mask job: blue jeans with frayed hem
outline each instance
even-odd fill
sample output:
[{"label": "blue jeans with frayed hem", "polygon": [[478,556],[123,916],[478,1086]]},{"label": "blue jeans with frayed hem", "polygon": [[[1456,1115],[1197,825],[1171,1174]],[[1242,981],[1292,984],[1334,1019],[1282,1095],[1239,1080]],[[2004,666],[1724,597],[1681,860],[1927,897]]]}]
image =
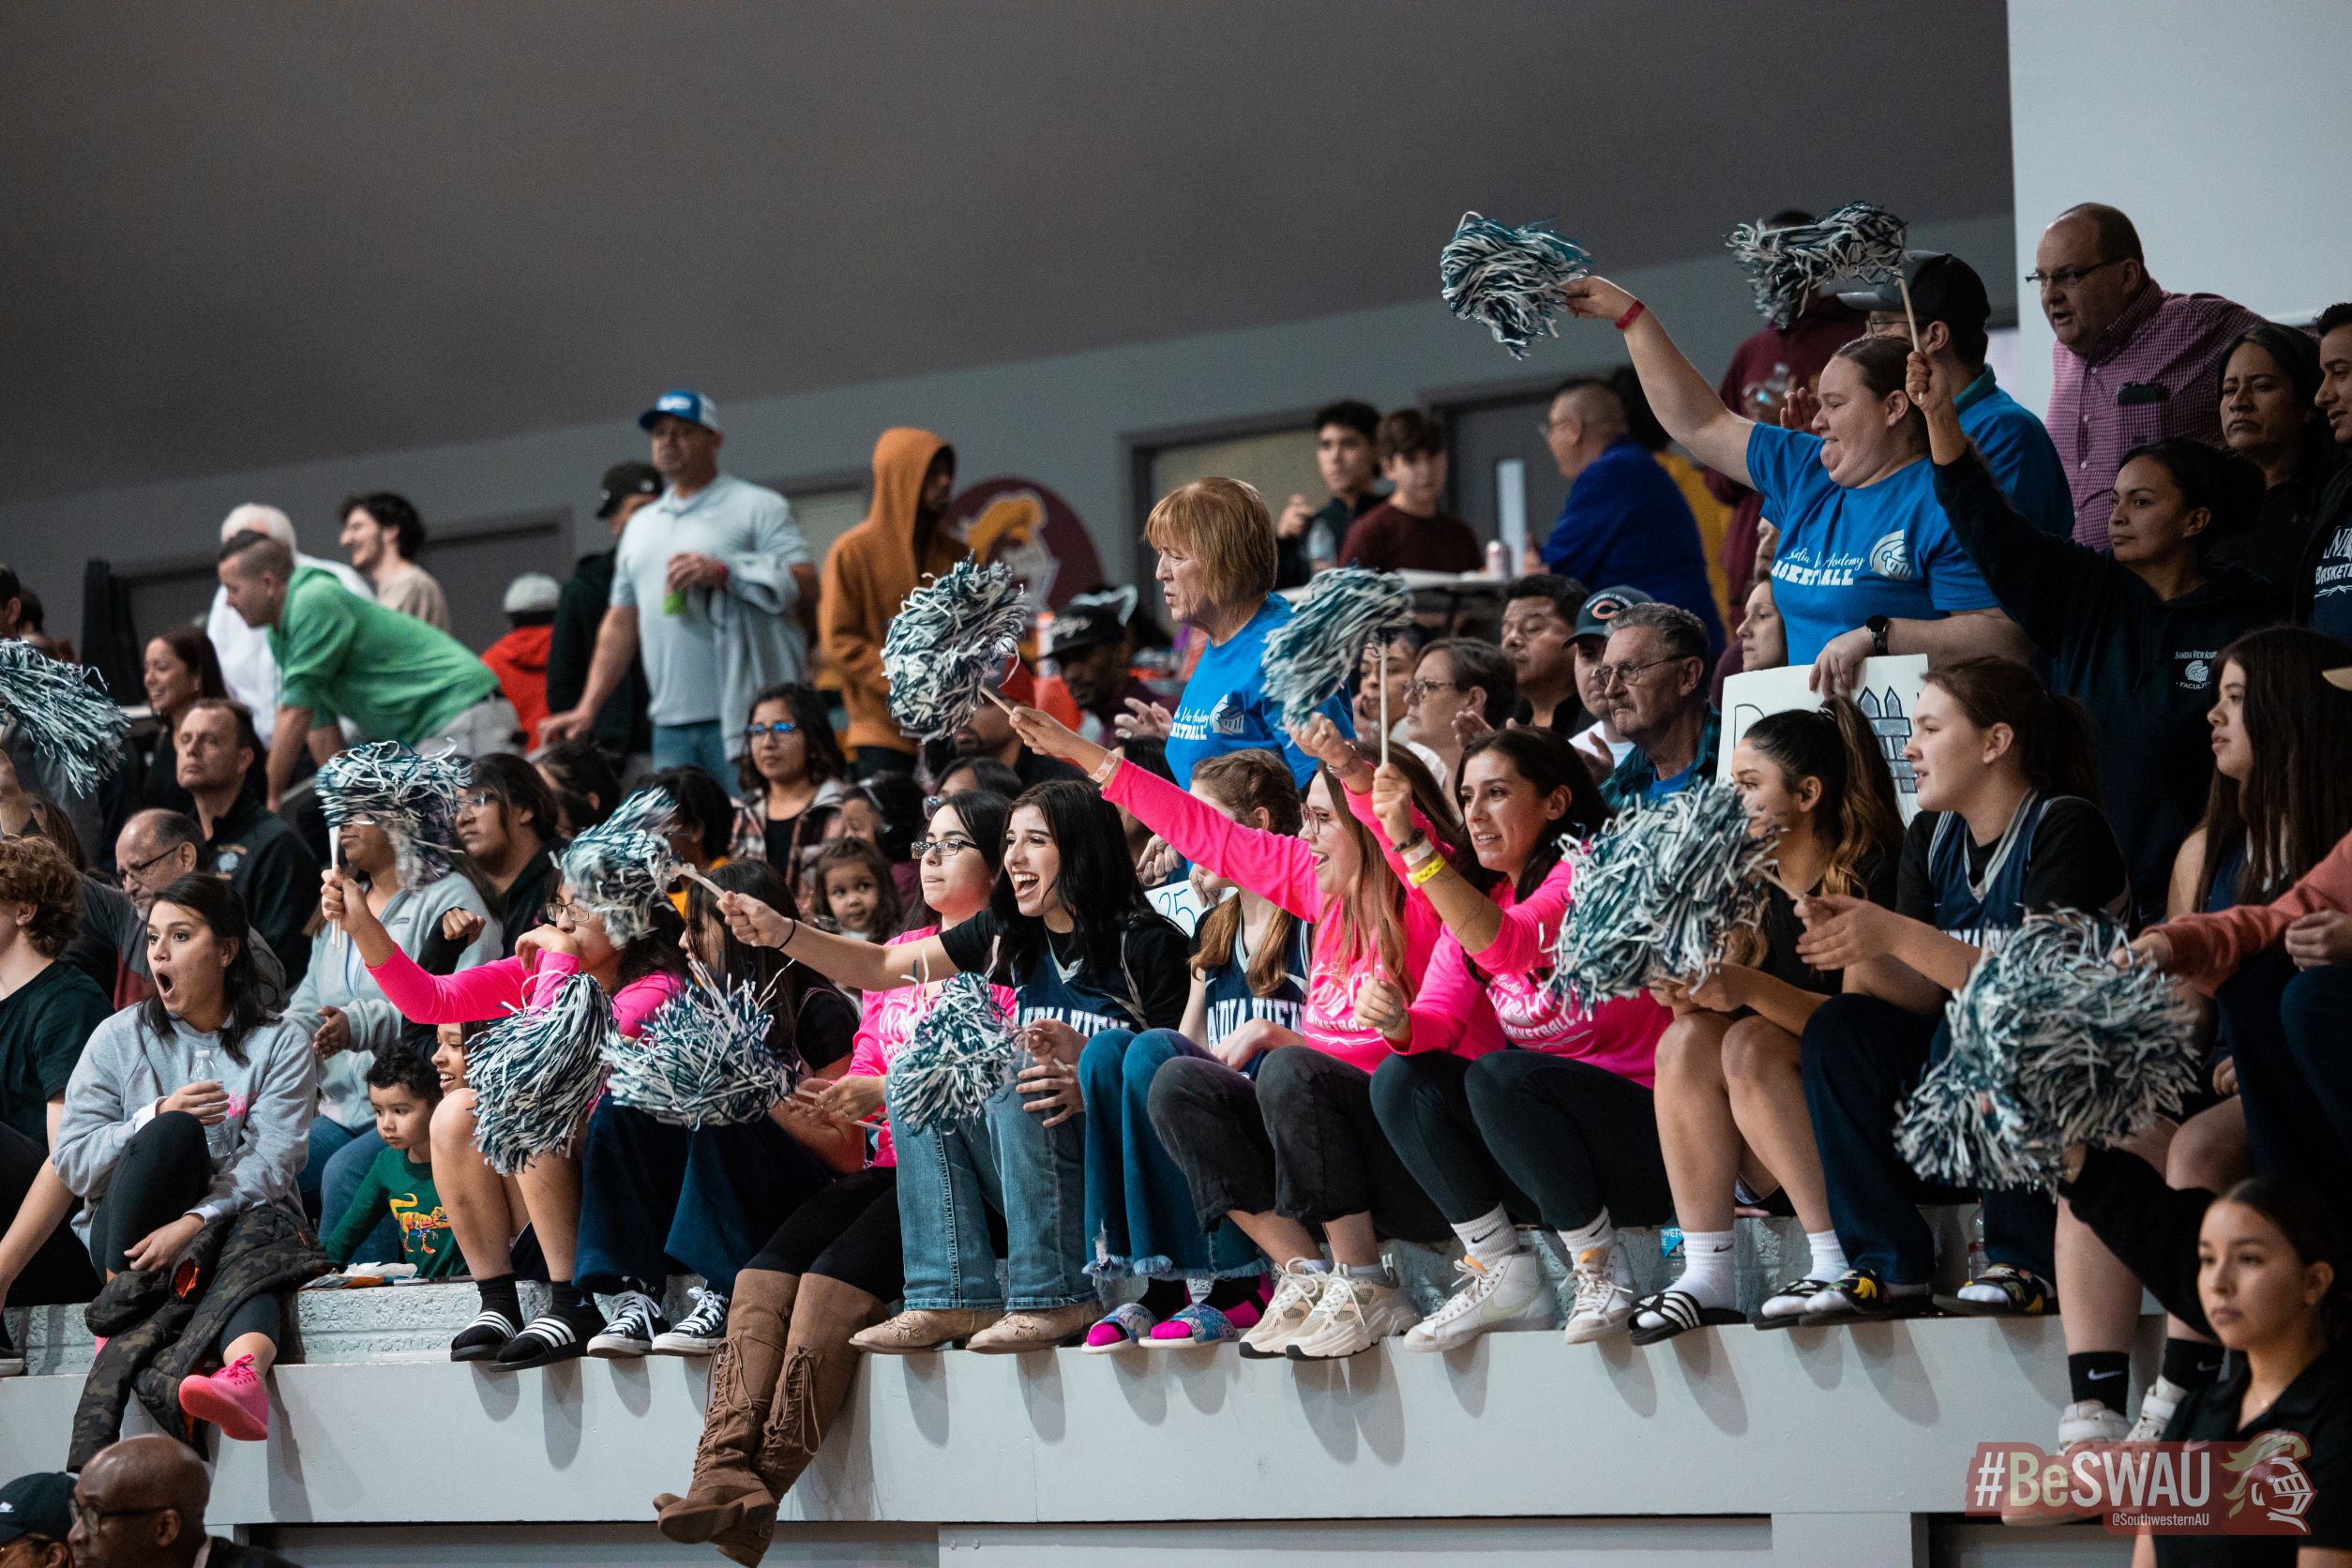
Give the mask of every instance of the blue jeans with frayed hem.
[{"label": "blue jeans with frayed hem", "polygon": [[1157,1279],[1245,1276],[1262,1273],[1266,1266],[1257,1248],[1229,1218],[1204,1234],[1186,1181],[1152,1125],[1148,1102],[1153,1078],[1164,1064],[1179,1056],[1211,1061],[1211,1053],[1174,1031],[1111,1029],[1093,1035],[1079,1057],[1078,1075],[1086,1105],[1084,1229],[1093,1253],[1087,1271],[1099,1278],[1139,1277]]},{"label": "blue jeans with frayed hem", "polygon": [[[904,1303],[909,1309],[1048,1310],[1098,1299],[1085,1270],[1084,1155],[1081,1117],[1048,1128],[1011,1082],[1004,1084],[973,1118],[913,1132],[892,1107],[905,1279]],[[1001,1289],[988,1228],[990,1210],[1003,1214],[1006,1239],[1006,1275]]]}]

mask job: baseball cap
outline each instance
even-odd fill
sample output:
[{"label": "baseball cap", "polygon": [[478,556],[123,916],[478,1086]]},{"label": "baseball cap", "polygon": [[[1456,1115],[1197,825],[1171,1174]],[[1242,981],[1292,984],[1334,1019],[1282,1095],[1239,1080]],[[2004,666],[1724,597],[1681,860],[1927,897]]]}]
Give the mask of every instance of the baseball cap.
[{"label": "baseball cap", "polygon": [[615,463],[605,472],[600,484],[601,497],[597,517],[610,518],[629,496],[641,494],[657,497],[664,487],[659,472],[647,463],[633,460]]},{"label": "baseball cap", "polygon": [[1640,590],[1626,585],[1601,589],[1588,596],[1577,618],[1574,638],[1580,640],[1587,637],[1606,637],[1611,629],[1610,623],[1626,609],[1636,605],[1653,602],[1652,597]]},{"label": "baseball cap", "polygon": [[686,388],[663,393],[653,406],[641,415],[638,421],[641,429],[650,430],[656,421],[664,415],[674,416],[700,425],[716,432],[722,430],[715,402],[700,393]]},{"label": "baseball cap", "polygon": [[[1992,310],[1983,279],[1968,264],[1954,255],[1940,252],[1905,251],[1904,279],[1908,284],[1913,315],[1922,323],[1938,321],[1956,330],[1984,330]],[[1879,283],[1840,290],[1839,301],[1857,310],[1901,311],[1904,294],[1895,279],[1890,278]]]},{"label": "baseball cap", "polygon": [[1057,653],[1118,642],[1123,636],[1138,602],[1138,591],[1134,585],[1117,589],[1103,589],[1075,596],[1055,612],[1051,643]]},{"label": "baseball cap", "polygon": [[502,603],[503,611],[506,614],[550,613],[558,608],[562,586],[550,575],[534,572],[521,574],[513,580],[505,591]]},{"label": "baseball cap", "polygon": [[74,1477],[65,1472],[34,1472],[12,1480],[0,1488],[0,1545],[33,1534],[59,1543],[67,1541],[73,1523]]}]

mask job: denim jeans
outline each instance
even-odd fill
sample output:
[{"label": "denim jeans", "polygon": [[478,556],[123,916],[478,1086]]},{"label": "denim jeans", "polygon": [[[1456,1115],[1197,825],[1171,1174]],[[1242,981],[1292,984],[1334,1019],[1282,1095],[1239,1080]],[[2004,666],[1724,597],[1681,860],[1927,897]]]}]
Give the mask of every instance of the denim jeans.
[{"label": "denim jeans", "polygon": [[1093,1253],[1087,1271],[1100,1277],[1137,1276],[1169,1279],[1253,1275],[1265,1268],[1256,1247],[1229,1217],[1204,1236],[1186,1181],[1150,1123],[1150,1087],[1161,1066],[1179,1056],[1209,1061],[1210,1053],[1174,1031],[1111,1029],[1093,1035],[1081,1055],[1078,1069],[1085,1104],[1085,1231]]},{"label": "denim jeans", "polygon": [[[1048,1129],[1009,1082],[973,1118],[916,1132],[892,1108],[907,1308],[1046,1310],[1097,1299],[1084,1270],[1086,1249],[1083,1135],[1078,1118]],[[1005,1288],[1000,1289],[987,1218],[991,1209],[1003,1214],[1007,1242]]]},{"label": "denim jeans", "polygon": [[680,766],[697,766],[725,785],[731,785],[736,773],[727,755],[725,729],[718,719],[678,725],[655,724],[652,728],[652,755],[656,770]]}]

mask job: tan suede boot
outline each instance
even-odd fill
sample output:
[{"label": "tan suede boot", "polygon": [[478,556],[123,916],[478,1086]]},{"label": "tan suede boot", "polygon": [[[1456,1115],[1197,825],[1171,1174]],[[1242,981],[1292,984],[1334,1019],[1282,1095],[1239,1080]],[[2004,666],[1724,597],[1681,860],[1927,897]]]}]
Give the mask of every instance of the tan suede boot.
[{"label": "tan suede boot", "polygon": [[[772,1400],[755,1467],[760,1481],[778,1504],[815,1455],[847,1395],[863,1355],[850,1346],[851,1335],[884,1316],[884,1302],[838,1280],[813,1274],[806,1276],[791,1322],[785,1361]],[[716,1533],[711,1542],[743,1568],[756,1568],[773,1530],[773,1513],[761,1530],[748,1517],[733,1530]]]},{"label": "tan suede boot", "polygon": [[753,1465],[785,1356],[788,1330],[802,1277],[768,1271],[744,1270],[737,1276],[725,1339],[712,1364],[703,1434],[698,1448],[689,1493],[684,1498],[665,1493],[655,1500],[661,1532],[673,1542],[701,1543],[756,1520],[762,1534],[772,1529],[776,1499],[760,1481]]}]

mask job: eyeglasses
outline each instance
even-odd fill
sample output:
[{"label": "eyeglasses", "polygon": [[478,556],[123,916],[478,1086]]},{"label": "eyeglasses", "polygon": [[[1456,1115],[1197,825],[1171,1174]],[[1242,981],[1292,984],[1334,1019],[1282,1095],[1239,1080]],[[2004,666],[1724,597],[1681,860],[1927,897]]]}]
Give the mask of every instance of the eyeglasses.
[{"label": "eyeglasses", "polygon": [[1594,672],[1601,689],[1606,691],[1621,684],[1630,686],[1636,679],[1647,671],[1665,665],[1678,664],[1683,661],[1681,657],[1671,656],[1642,663],[1622,663],[1598,666]]},{"label": "eyeglasses", "polygon": [[114,1518],[135,1516],[171,1511],[171,1505],[156,1505],[139,1508],[107,1509],[76,1499],[72,1505],[74,1515],[85,1533],[95,1534],[105,1522]]},{"label": "eyeglasses", "polygon": [[797,732],[800,727],[792,721],[776,721],[765,724],[748,724],[745,731],[746,738],[755,741],[764,735],[771,735],[778,738]]},{"label": "eyeglasses", "polygon": [[484,810],[503,803],[501,797],[484,791],[471,790],[460,792],[457,802],[459,810]]},{"label": "eyeglasses", "polygon": [[145,860],[130,863],[121,867],[126,876],[143,876],[152,867],[175,855],[180,846],[173,847]]},{"label": "eyeglasses", "polygon": [[944,862],[968,850],[973,850],[979,847],[976,841],[967,837],[951,834],[937,839],[918,838],[910,845],[910,852],[917,860]]},{"label": "eyeglasses", "polygon": [[1570,421],[1547,418],[1537,421],[1534,427],[1538,434],[1547,439],[1558,427]]},{"label": "eyeglasses", "polygon": [[1433,692],[1440,690],[1458,690],[1463,689],[1457,682],[1416,679],[1407,686],[1408,701],[1416,702],[1421,701]]},{"label": "eyeglasses", "polygon": [[2025,276],[2024,281],[2037,288],[2052,286],[2071,288],[2103,268],[2119,264],[2118,259],[2109,259],[2088,266],[2060,268],[2046,272],[2038,270]]}]

